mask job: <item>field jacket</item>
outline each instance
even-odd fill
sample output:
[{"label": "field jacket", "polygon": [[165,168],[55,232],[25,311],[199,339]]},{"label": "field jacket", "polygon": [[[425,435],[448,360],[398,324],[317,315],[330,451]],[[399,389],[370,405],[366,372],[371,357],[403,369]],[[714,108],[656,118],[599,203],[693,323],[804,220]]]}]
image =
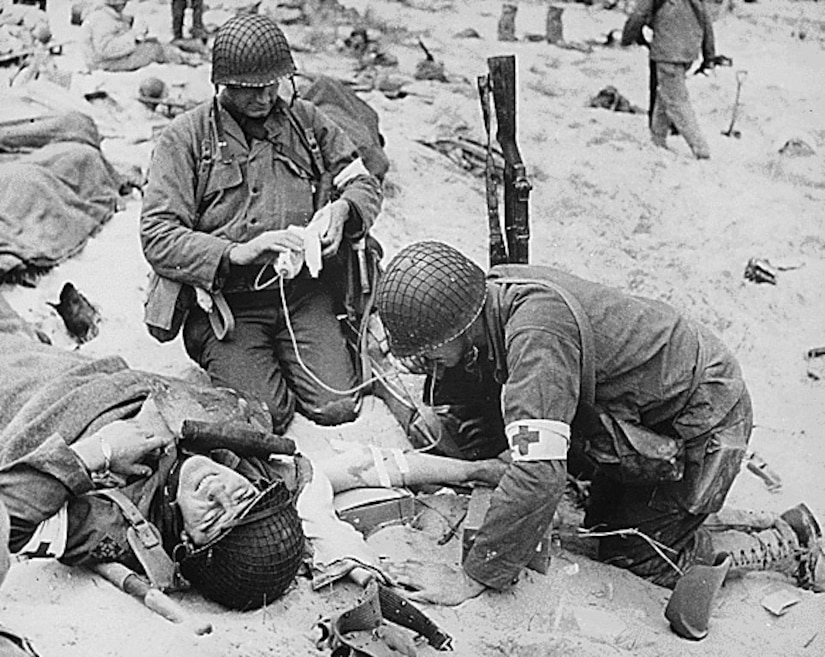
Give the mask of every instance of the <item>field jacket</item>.
[{"label": "field jacket", "polygon": [[[707,432],[721,422],[746,392],[738,365],[719,340],[663,302],[638,297],[549,268],[523,265],[495,266],[488,277],[487,296],[482,316],[486,333],[486,344],[480,346],[482,377],[500,385],[504,425],[526,420],[550,420],[572,425],[579,409],[582,377],[582,341],[575,315],[558,291],[539,283],[507,283],[507,278],[551,280],[575,298],[592,330],[596,409],[629,427],[659,428],[666,425],[677,443],[701,462],[709,449]],[[516,461],[510,466],[493,495],[492,505],[463,566],[474,579],[494,588],[507,587],[530,560],[538,542],[551,521],[565,485],[565,461]],[[734,457],[742,459],[745,445],[735,445]],[[683,495],[693,495],[693,487]]]},{"label": "field jacket", "polygon": [[710,61],[715,54],[714,31],[703,0],[638,0],[633,11],[624,25],[621,42],[624,46],[643,42],[642,30],[645,25],[650,26],[653,32],[649,56],[652,61],[688,64],[696,60],[701,51],[703,61]]},{"label": "field jacket", "polygon": [[[175,118],[163,132],[153,153],[143,204],[140,233],[144,254],[155,273],[164,279],[214,292],[222,287],[222,265],[227,266],[225,256],[233,243],[246,242],[266,231],[307,225],[314,213],[313,197],[318,181],[313,172],[313,159],[286,115],[281,100],[265,120],[267,139],[254,141],[248,145],[241,128],[221,104],[205,103]],[[308,102],[297,100],[291,110],[306,128],[311,129],[318,144],[325,168],[334,180],[358,158],[356,148],[340,128]],[[351,212],[344,234],[355,240],[370,228],[379,211],[382,197],[378,181],[364,170],[362,174],[347,179],[335,187],[338,197],[348,201]],[[157,315],[170,316],[176,299],[167,297],[154,311]],[[212,144],[211,163],[205,170],[206,181],[198,180],[204,171],[202,157],[205,142]],[[215,106],[226,138],[226,148],[220,149],[216,138]],[[204,191],[202,199],[196,198],[200,184]],[[147,307],[147,324],[151,322]]]}]

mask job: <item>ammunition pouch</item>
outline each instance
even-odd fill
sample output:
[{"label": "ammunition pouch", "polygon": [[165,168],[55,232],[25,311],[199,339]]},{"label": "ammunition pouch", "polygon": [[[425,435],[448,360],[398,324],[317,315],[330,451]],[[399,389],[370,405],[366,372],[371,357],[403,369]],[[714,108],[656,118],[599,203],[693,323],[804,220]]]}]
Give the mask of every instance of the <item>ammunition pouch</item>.
[{"label": "ammunition pouch", "polygon": [[634,485],[649,485],[682,480],[685,470],[685,452],[683,442],[672,437],[657,433],[643,426],[616,418],[607,413],[581,403],[579,413],[574,425],[583,439],[583,451],[591,459],[599,464],[606,475],[625,484]]},{"label": "ammunition pouch", "polygon": [[158,275],[152,271],[150,278],[144,309],[144,322],[150,335],[160,342],[167,342],[173,340],[178,334],[191,308],[195,303],[195,293],[193,288],[167,278]]}]

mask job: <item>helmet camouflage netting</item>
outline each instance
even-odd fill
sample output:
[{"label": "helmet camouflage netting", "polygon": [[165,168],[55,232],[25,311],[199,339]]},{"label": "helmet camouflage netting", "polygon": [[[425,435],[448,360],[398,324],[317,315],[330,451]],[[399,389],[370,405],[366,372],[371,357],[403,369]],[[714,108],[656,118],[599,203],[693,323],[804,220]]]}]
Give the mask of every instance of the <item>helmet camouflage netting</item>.
[{"label": "helmet camouflage netting", "polygon": [[286,37],[278,26],[272,19],[262,15],[253,14],[237,16],[229,20],[219,28],[213,45],[211,81],[215,84],[249,87],[262,87],[275,83],[279,78],[293,74],[296,69]]},{"label": "helmet camouflage netting", "polygon": [[302,561],[304,546],[304,536],[301,521],[292,502],[292,495],[282,480],[278,481],[263,491],[234,523],[231,528],[207,545],[188,550],[180,561],[181,574],[204,596],[229,608],[242,610],[256,608],[267,604],[282,596],[294,579]]},{"label": "helmet camouflage netting", "polygon": [[379,285],[377,304],[381,319],[387,332],[392,353],[399,358],[417,356],[443,345],[467,330],[482,311],[486,294],[485,275],[481,268],[451,246],[440,242],[429,241],[415,243],[401,250],[389,263]]}]

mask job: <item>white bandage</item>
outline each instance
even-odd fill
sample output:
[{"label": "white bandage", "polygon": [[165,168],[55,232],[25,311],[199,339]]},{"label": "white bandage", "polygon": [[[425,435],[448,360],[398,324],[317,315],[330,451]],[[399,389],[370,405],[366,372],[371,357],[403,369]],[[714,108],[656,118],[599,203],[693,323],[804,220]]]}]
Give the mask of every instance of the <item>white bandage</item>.
[{"label": "white bandage", "polygon": [[385,465],[382,452],[376,447],[370,444],[369,448],[372,455],[374,464],[378,478],[380,487],[391,488],[392,484],[390,476]]},{"label": "white bandage", "polygon": [[58,558],[63,556],[67,545],[68,529],[68,517],[67,504],[64,504],[57,513],[39,524],[28,542],[16,554],[17,560],[22,560],[34,558]]},{"label": "white bandage", "polygon": [[214,303],[211,295],[205,290],[199,287],[195,287],[196,301],[199,307],[207,314],[211,312]]},{"label": "white bandage", "polygon": [[410,467],[405,455],[400,449],[394,448],[390,451],[392,453],[399,471],[402,475],[410,473]]},{"label": "white bandage", "polygon": [[322,267],[322,258],[321,237],[326,234],[331,222],[331,204],[328,203],[316,212],[309,224],[303,231],[304,251],[304,256],[308,270],[313,278],[317,277]]},{"label": "white bandage", "polygon": [[505,431],[511,449],[512,461],[518,461],[566,460],[570,441],[570,426],[564,422],[541,419],[528,419],[512,422],[506,426]]},{"label": "white bandage", "polygon": [[340,188],[353,179],[360,176],[369,176],[371,175],[363,163],[362,159],[359,157],[353,161],[337,174],[333,180],[333,184],[336,188]]}]

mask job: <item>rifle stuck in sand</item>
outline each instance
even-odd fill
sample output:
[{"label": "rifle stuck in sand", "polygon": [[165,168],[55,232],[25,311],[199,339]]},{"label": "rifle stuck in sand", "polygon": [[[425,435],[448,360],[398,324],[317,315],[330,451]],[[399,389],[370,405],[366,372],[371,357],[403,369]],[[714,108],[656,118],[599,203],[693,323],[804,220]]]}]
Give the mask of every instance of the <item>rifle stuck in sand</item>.
[{"label": "rifle stuck in sand", "polygon": [[[490,233],[490,264],[514,263],[527,264],[529,256],[529,196],[532,186],[528,180],[516,139],[516,77],[515,55],[488,58],[489,75],[479,77],[478,84],[485,126],[488,137],[488,150],[486,179],[488,214]],[[494,101],[497,127],[496,137],[504,157],[504,233],[506,237],[506,252],[503,252],[496,181],[493,175],[491,151],[489,146],[491,129],[489,98],[491,94]]]}]

